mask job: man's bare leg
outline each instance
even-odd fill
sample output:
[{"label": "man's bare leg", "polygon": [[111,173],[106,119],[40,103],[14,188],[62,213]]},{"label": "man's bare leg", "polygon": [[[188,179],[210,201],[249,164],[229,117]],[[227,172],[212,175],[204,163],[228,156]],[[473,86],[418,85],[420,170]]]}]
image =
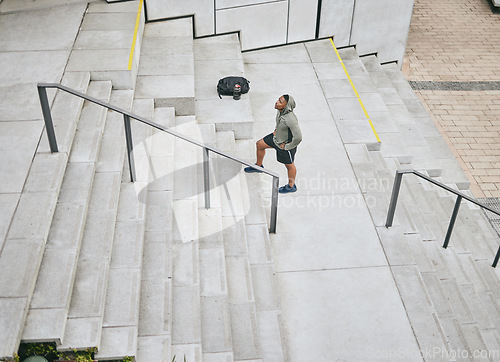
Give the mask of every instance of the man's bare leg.
[{"label": "man's bare leg", "polygon": [[295,180],[297,171],[295,166],[294,163],[290,163],[292,164],[285,164],[285,166],[287,169],[288,174],[288,178],[289,182],[288,183],[290,187],[293,187],[295,184]]},{"label": "man's bare leg", "polygon": [[256,165],[261,166],[262,166],[264,157],[265,155],[265,150],[268,148],[272,148],[272,147],[266,144],[263,140],[264,139],[260,139],[260,140],[256,142],[256,159],[257,157]]}]

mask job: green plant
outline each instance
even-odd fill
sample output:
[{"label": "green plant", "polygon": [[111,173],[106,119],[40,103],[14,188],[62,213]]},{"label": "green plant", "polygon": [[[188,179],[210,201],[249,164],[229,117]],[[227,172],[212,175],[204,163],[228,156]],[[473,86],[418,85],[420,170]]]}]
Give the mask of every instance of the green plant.
[{"label": "green plant", "polygon": [[88,348],[88,349],[81,351],[74,349],[72,353],[64,353],[59,354],[59,358],[63,360],[70,360],[78,362],[92,362],[94,353],[97,351],[97,348]]},{"label": "green plant", "polygon": [[124,357],[122,362],[132,362],[134,361],[133,357],[127,356]]},{"label": "green plant", "polygon": [[57,354],[57,352],[55,346],[51,343],[29,343],[26,347],[26,353],[30,356],[46,356],[50,354]]}]

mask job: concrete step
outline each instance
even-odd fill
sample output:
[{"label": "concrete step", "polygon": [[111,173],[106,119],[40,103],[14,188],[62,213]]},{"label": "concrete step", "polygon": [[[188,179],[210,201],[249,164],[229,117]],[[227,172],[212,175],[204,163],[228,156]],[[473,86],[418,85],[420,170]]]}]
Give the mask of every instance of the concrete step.
[{"label": "concrete step", "polygon": [[[497,313],[492,309],[492,305],[498,306],[498,300],[495,294],[499,284],[499,279],[495,270],[490,266],[496,246],[484,241],[491,239],[492,228],[483,221],[483,215],[475,213],[476,209],[463,201],[448,249],[441,248],[456,198],[418,178],[404,176],[396,215],[402,221],[401,214],[406,214],[414,228],[410,233],[403,222],[388,229],[380,225],[377,230],[403,300],[407,313],[420,346],[426,350],[445,348],[465,350],[486,350],[492,346],[496,346],[495,335]],[[374,177],[374,170],[382,165],[373,163],[371,169],[366,162],[367,156],[363,149],[356,150],[351,147],[348,151],[355,162],[352,167],[358,168],[364,164],[364,172],[357,172],[359,183]],[[369,152],[369,157],[373,159],[374,152]]]},{"label": "concrete step", "polygon": [[[172,218],[172,325],[171,329],[172,355],[188,350],[184,353],[202,353],[202,342],[200,282],[199,224],[198,207],[198,182],[197,177],[203,151],[198,147],[176,137],[174,141],[174,181],[172,209],[173,213]],[[201,134],[194,117],[182,117],[176,117],[176,131],[195,139],[201,140]]]},{"label": "concrete step", "polygon": [[[287,350],[281,320],[281,313],[274,275],[267,221],[263,207],[259,175],[243,173],[241,165],[233,166],[223,163],[218,166],[218,179],[221,184],[225,184],[221,191],[222,240],[224,247],[228,299],[231,328],[232,353],[235,360],[257,359],[270,360],[286,360]],[[253,156],[254,142],[250,140],[234,140],[233,132],[218,132],[217,139],[219,148],[245,159]]]},{"label": "concrete step", "polygon": [[[120,165],[123,161],[123,156],[115,160],[115,165],[109,160],[109,146],[101,148],[101,145],[114,140],[113,135],[109,133],[110,127],[105,127],[108,111],[103,107],[98,107],[104,109],[104,121],[98,121],[91,115],[80,120],[70,158],[74,163],[89,162],[93,163],[95,169],[99,163],[100,170],[95,172],[93,178],[92,189],[87,211],[87,215],[80,245],[78,245],[74,281],[70,295],[71,299],[67,313],[67,319],[62,343],[58,348],[62,351],[67,351],[74,348],[81,349],[98,346],[104,305],[110,254],[115,222],[121,176],[121,169]],[[115,95],[125,105],[131,101],[130,95]],[[110,88],[112,82],[105,82]],[[91,109],[93,113],[99,111]],[[110,101],[109,96],[105,101]]]},{"label": "concrete step", "polygon": [[[217,91],[218,80],[227,76],[245,76],[239,40],[237,34],[232,34],[208,38],[194,40],[195,88],[196,110],[197,119],[200,124],[215,124],[217,131],[233,131],[237,139],[253,138],[253,119],[249,95],[242,95],[241,99],[236,101],[228,96],[224,96],[220,100]],[[219,49],[224,49],[223,53]]]},{"label": "concrete step", "polygon": [[[344,143],[349,144],[364,144],[371,150],[379,150],[380,146],[361,105],[349,81],[330,41],[328,39],[304,44],[310,56],[317,74],[332,115],[336,121],[338,129]],[[358,93],[368,113],[375,112],[384,107],[379,95],[370,88],[363,88],[360,80],[368,80],[367,73],[353,48],[345,48],[338,51],[350,76],[356,79],[359,86]]]},{"label": "concrete step", "polygon": [[[148,191],[145,181],[132,184],[128,178],[128,161],[124,162],[125,146],[123,132],[123,119],[119,119],[121,115],[117,114],[117,122],[122,121],[116,125],[121,134],[121,145],[114,151],[122,155],[120,170],[124,169],[120,190],[109,273],[100,344],[96,358],[100,360],[111,360],[135,355],[137,348],[140,288],[145,218],[145,207],[139,196]],[[153,107],[153,102],[132,102],[133,96],[131,96],[127,109],[133,109],[133,113],[152,119]],[[134,121],[133,136],[136,145],[139,145],[146,140],[151,131]],[[148,156],[146,147],[134,147],[134,157],[138,160],[144,159]],[[139,167],[138,171],[142,174],[136,174],[137,178],[143,180],[147,179],[149,172],[147,168]],[[132,218],[125,215],[135,215]]]},{"label": "concrete step", "polygon": [[[135,85],[141,50],[141,44],[145,21],[144,10],[139,1],[130,1],[110,5],[100,2],[91,3],[87,10],[68,62],[66,71],[77,72],[90,72],[92,80],[111,80],[115,89],[134,89]],[[136,36],[135,49],[130,48]],[[130,62],[131,52],[133,56]]]},{"label": "concrete step", "polygon": [[[40,341],[49,341],[61,344],[74,281],[76,268],[87,211],[89,207],[103,209],[109,207],[115,202],[110,196],[108,188],[113,187],[119,182],[123,161],[123,144],[124,140],[123,131],[118,134],[109,125],[117,114],[109,112],[107,126],[104,130],[100,155],[93,167],[88,163],[80,163],[70,162],[60,195],[42,263],[23,336],[23,341],[27,342]],[[131,101],[131,94],[123,94],[123,91],[116,91],[111,94],[110,102],[125,108]],[[121,140],[122,147],[116,150],[119,156],[117,161],[112,162],[116,156],[109,157],[109,143],[114,146],[119,145]],[[89,90],[90,94],[98,94],[95,83],[91,83]],[[89,112],[88,106],[82,113],[83,122],[89,117],[83,112]],[[79,191],[79,198],[75,198],[70,192]],[[89,197],[90,187],[94,187],[94,194]],[[104,88],[109,91],[108,84],[104,84]],[[122,122],[114,125],[119,129]],[[92,175],[95,169],[97,174]],[[61,269],[66,271],[61,274]]]},{"label": "concrete step", "polygon": [[[220,203],[221,184],[218,173],[219,167],[224,167],[221,157],[211,156],[211,188],[210,192],[211,200],[211,209],[206,209],[200,196],[198,216],[199,220],[200,293],[201,317],[201,340],[203,359],[212,358],[219,356],[233,360],[231,323],[229,305],[226,260],[223,239],[222,213]],[[214,124],[199,125],[205,143],[216,145],[216,134]],[[203,175],[201,171],[197,176],[200,181],[198,188],[203,190]]]},{"label": "concrete step", "polygon": [[[151,181],[144,196],[147,200],[144,246],[142,261],[141,287],[138,336],[136,361],[170,360],[172,321],[172,232],[173,174],[174,166],[173,162],[174,138],[167,134],[154,130],[151,141]],[[155,108],[154,121],[165,126],[173,126],[175,122],[175,110],[171,108]]]},{"label": "concrete step", "polygon": [[136,98],[144,98],[155,99],[155,107],[174,107],[177,115],[195,115],[195,110],[193,37],[192,30],[192,19],[185,18],[164,22],[150,23],[145,26],[141,55],[141,62],[136,84]]},{"label": "concrete step", "polygon": [[[442,177],[445,183],[455,183],[461,191],[469,188],[470,183],[464,174],[455,157],[435,126],[433,122],[397,65],[393,64],[387,64],[377,67],[373,58],[365,61],[370,63],[371,74],[379,74],[383,71],[391,83],[390,91],[385,91],[392,98],[386,97],[387,107],[390,111],[390,115],[396,123],[396,131],[403,142],[411,157],[412,167],[419,170],[425,170],[431,174]],[[382,135],[382,139],[391,137],[393,142],[396,135],[392,134]]]}]

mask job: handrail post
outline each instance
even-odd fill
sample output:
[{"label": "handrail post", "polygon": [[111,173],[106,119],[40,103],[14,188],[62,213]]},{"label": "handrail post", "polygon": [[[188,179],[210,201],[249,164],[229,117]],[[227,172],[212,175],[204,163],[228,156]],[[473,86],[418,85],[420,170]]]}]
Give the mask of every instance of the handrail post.
[{"label": "handrail post", "polygon": [[270,229],[269,232],[272,233],[276,233],[277,219],[277,211],[278,199],[279,181],[279,177],[277,177],[273,176],[272,192],[271,199],[272,200],[271,205],[270,225]]},{"label": "handrail post", "polygon": [[492,266],[492,267],[496,268],[498,262],[500,258],[500,245],[499,247],[493,263]]},{"label": "handrail post", "polygon": [[135,164],[133,154],[133,145],[131,125],[129,116],[125,114],[123,114],[124,119],[125,131],[126,142],[127,148],[127,152],[131,182],[135,182],[136,180]]},{"label": "handrail post", "polygon": [[462,196],[458,195],[455,204],[454,209],[452,214],[447,232],[443,246],[446,249],[448,246],[456,219],[458,214],[462,198]]},{"label": "handrail post", "polygon": [[204,147],[203,150],[203,161],[204,183],[204,187],[205,207],[206,209],[210,209],[210,179],[209,166],[210,168],[209,161],[209,149]]},{"label": "handrail post", "polygon": [[399,170],[397,170],[395,176],[395,178],[392,193],[387,217],[385,226],[387,227],[391,227],[393,222],[396,207],[400,189],[402,178],[402,177],[404,173]]},{"label": "handrail post", "polygon": [[47,134],[50,148],[52,153],[58,152],[58,148],[55,133],[52,119],[51,114],[50,106],[48,100],[46,89],[45,87],[38,85],[37,87],[43,115]]}]

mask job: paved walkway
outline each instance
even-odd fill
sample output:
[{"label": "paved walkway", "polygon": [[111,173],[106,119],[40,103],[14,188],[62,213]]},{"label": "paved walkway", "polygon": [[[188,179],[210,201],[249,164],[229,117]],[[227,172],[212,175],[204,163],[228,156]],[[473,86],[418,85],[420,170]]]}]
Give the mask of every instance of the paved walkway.
[{"label": "paved walkway", "polygon": [[498,66],[500,57],[500,14],[492,12],[488,0],[416,0],[403,68],[405,74],[456,156],[471,182],[471,189],[476,197],[500,197],[500,67]]}]

